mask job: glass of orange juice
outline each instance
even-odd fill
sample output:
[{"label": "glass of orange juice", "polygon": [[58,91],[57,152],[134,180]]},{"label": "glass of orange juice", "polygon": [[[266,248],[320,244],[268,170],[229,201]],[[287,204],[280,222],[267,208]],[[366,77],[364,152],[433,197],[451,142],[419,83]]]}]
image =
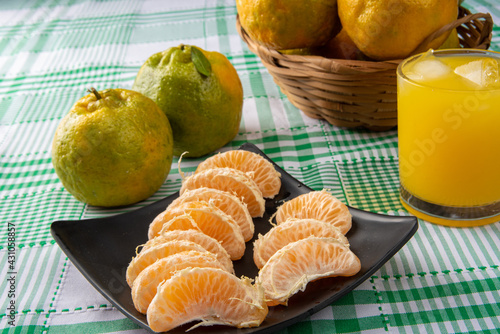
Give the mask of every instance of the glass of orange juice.
[{"label": "glass of orange juice", "polygon": [[410,57],[400,64],[397,71],[398,93],[398,124],[400,191],[400,199],[405,208],[416,216],[430,222],[451,226],[477,226],[500,221],[500,53],[470,49],[428,50],[428,52]]}]

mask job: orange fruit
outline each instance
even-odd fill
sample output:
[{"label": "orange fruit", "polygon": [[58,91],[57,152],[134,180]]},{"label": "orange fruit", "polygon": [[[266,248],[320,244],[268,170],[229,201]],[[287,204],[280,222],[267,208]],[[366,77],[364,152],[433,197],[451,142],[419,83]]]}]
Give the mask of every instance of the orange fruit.
[{"label": "orange fruit", "polygon": [[159,284],[171,277],[175,271],[191,267],[208,267],[226,270],[224,266],[218,261],[215,255],[209,252],[187,251],[174,254],[158,260],[143,270],[134,281],[132,287],[132,298],[135,308],[140,312],[145,314],[149,305],[156,294]]},{"label": "orange fruit", "polygon": [[327,58],[338,59],[361,60],[364,56],[348,35],[345,29],[342,29],[338,34],[325,45],[314,50],[314,54],[320,55]]},{"label": "orange fruit", "polygon": [[236,169],[246,173],[254,180],[265,198],[273,198],[279,191],[281,187],[281,174],[277,172],[272,163],[260,155],[246,150],[232,150],[209,157],[198,165],[196,172],[200,172],[204,170],[215,168],[221,168],[226,167]]},{"label": "orange fruit", "polygon": [[221,324],[241,328],[259,326],[267,315],[268,309],[264,300],[262,289],[251,284],[250,279],[246,278],[241,279],[221,269],[209,268],[189,268],[178,271],[169,279],[163,282],[158,288],[158,292],[151,302],[147,311],[147,321],[152,330],[158,332],[168,331],[181,325],[197,320],[202,321],[192,327]]},{"label": "orange fruit", "polygon": [[332,225],[312,218],[304,219],[298,219],[292,218],[281,224],[272,228],[264,235],[259,235],[259,237],[254,243],[254,262],[259,269],[263,267],[270,257],[280,249],[292,242],[294,242],[311,236],[335,238],[343,244],[349,247],[349,243],[347,239],[338,228]]},{"label": "orange fruit", "polygon": [[335,197],[324,190],[320,191],[313,191],[296,197],[291,200],[284,203],[277,209],[276,216],[276,221],[278,225],[290,218],[313,218],[333,225],[340,229],[343,234],[347,233],[351,227],[352,223],[352,217],[347,207]]},{"label": "orange fruit", "polygon": [[242,202],[246,204],[249,212],[252,217],[262,217],[265,209],[265,203],[262,194],[257,185],[247,174],[238,170],[230,168],[212,168],[196,173],[184,179],[180,191],[181,196],[186,191],[196,189],[196,188],[207,187],[229,192],[235,194]]},{"label": "orange fruit", "polygon": [[460,40],[457,29],[455,27],[450,33],[448,37],[444,42],[438,49],[448,49],[461,48]]},{"label": "orange fruit", "polygon": [[186,230],[168,230],[161,233],[161,235],[149,240],[143,247],[141,251],[142,252],[146,251],[147,249],[156,245],[170,241],[179,240],[184,240],[193,242],[203,247],[207,251],[214,254],[228,272],[234,273],[233,264],[229,255],[227,252],[217,240],[209,236],[198,230],[192,229]]},{"label": "orange fruit", "polygon": [[[434,32],[444,26],[455,21],[458,15],[458,0],[429,0],[395,1],[347,0],[338,0],[338,11],[342,25],[351,39],[362,52],[369,57],[377,60],[402,59],[407,57],[414,52],[425,39]],[[423,49],[417,52],[423,52],[430,48],[436,49],[447,39],[449,32],[438,37]]]},{"label": "orange fruit", "polygon": [[278,1],[274,0],[237,0],[236,4],[240,22],[242,26],[252,39],[258,43],[270,48],[278,50],[304,48],[322,45],[336,34],[340,28],[340,21],[338,17],[336,1],[314,0],[305,1],[299,0]]},{"label": "orange fruit", "polygon": [[311,236],[291,243],[277,251],[267,262],[259,272],[256,283],[260,283],[264,289],[266,301],[269,307],[280,304],[287,305],[288,299],[293,295],[299,291],[303,291],[308,283],[322,278],[340,276],[351,276],[356,274],[360,270],[361,266],[359,259],[349,248],[334,238],[323,238]]},{"label": "orange fruit", "polygon": [[193,201],[204,201],[212,203],[235,220],[240,227],[244,240],[248,241],[253,238],[254,230],[254,224],[247,207],[243,204],[239,198],[228,192],[209,188],[204,187],[184,192],[182,196],[179,197],[170,204],[168,208],[171,209],[183,203]]},{"label": "orange fruit", "polygon": [[214,51],[207,51],[195,46],[181,44],[150,56],[140,69],[131,88],[152,99],[166,115],[172,127],[173,135],[173,155],[179,156],[186,152],[188,157],[199,157],[212,152],[230,142],[238,133],[242,116],[243,98],[243,88],[237,71],[224,54]]},{"label": "orange fruit", "polygon": [[[164,223],[168,222],[173,218],[180,215],[187,214],[191,216],[199,229],[204,233],[220,242],[233,261],[239,259],[243,256],[245,249],[245,242],[240,228],[233,218],[223,212],[214,205],[208,202],[198,201],[184,203],[172,209],[168,209],[156,217],[150,225],[148,234],[150,238],[157,236],[162,230]],[[167,230],[163,229],[163,232]]]},{"label": "orange fruit", "polygon": [[175,240],[156,245],[138,254],[132,260],[129,264],[126,271],[126,280],[130,287],[140,272],[159,259],[180,252],[193,250],[201,252],[206,252],[207,250],[200,245],[190,241],[182,240]]},{"label": "orange fruit", "polygon": [[279,50],[279,52],[283,54],[294,55],[312,55],[315,48],[300,48],[298,49],[293,49],[283,50]]},{"label": "orange fruit", "polygon": [[52,163],[59,178],[67,191],[71,193],[77,200],[90,205],[106,207],[129,205],[148,198],[160,188],[170,171],[173,155],[173,143],[172,130],[168,119],[153,101],[147,97],[134,91],[123,89],[108,89],[97,92],[94,88],[91,93],[77,101],[58,126],[52,142]]}]

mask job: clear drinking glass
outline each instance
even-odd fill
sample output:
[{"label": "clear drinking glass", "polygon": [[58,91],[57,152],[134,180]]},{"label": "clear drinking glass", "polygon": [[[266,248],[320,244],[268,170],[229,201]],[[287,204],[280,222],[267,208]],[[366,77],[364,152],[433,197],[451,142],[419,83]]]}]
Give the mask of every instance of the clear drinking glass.
[{"label": "clear drinking glass", "polygon": [[411,213],[430,222],[451,226],[477,226],[500,221],[500,53],[482,50],[460,49],[430,51],[405,59],[397,69],[398,93],[398,124],[400,187],[401,202]]}]

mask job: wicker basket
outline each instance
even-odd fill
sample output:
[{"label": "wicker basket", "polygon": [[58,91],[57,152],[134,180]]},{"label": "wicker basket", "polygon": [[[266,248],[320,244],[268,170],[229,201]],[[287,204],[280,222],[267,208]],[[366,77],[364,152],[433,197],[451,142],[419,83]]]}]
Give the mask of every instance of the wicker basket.
[{"label": "wicker basket", "polygon": [[[313,118],[324,119],[332,125],[351,128],[356,127],[363,127],[373,131],[382,131],[390,129],[397,125],[396,69],[401,60],[375,61],[332,59],[316,56],[288,55],[267,48],[253,41],[241,26],[238,18],[236,26],[241,37],[246,43],[251,51],[257,54],[272,76],[275,82],[291,102],[295,106],[308,116]],[[443,27],[425,39],[413,54],[427,50],[428,43],[441,34],[456,27],[462,48],[488,49],[491,41],[493,24],[491,15],[482,13],[472,14],[465,8],[460,7],[458,19],[453,23]]]}]

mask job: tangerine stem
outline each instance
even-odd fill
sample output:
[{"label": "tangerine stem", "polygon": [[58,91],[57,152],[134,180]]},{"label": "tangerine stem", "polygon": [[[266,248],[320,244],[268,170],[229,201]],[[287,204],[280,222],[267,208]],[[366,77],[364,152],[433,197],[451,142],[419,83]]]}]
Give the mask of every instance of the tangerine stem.
[{"label": "tangerine stem", "polygon": [[91,88],[87,90],[87,92],[92,93],[94,94],[97,100],[103,99],[102,98],[98,92],[94,87],[91,87]]}]

